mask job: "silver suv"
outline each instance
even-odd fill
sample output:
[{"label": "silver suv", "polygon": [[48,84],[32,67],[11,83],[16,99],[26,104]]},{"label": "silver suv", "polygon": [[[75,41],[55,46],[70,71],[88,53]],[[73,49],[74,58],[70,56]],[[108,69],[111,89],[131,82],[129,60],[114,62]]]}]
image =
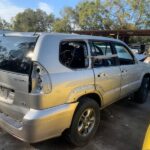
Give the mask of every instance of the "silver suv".
[{"label": "silver suv", "polygon": [[134,93],[135,98],[134,101],[141,103],[145,102],[148,96],[150,73],[150,65],[141,62],[137,60],[126,44],[118,40],[102,37],[86,36],[71,34],[47,33],[9,33],[0,36],[0,52],[5,49],[6,56],[0,57],[0,127],[21,140],[31,143],[37,142],[62,135],[64,133],[69,141],[74,145],[81,146],[87,143],[94,135],[100,123],[100,110],[113,103]]}]

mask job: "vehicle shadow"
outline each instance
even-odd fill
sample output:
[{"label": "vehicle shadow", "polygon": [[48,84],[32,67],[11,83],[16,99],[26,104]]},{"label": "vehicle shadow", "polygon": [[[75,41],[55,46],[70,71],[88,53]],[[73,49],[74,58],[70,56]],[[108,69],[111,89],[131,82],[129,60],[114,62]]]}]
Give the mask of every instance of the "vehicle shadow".
[{"label": "vehicle shadow", "polygon": [[[140,145],[142,143],[144,132],[146,129],[147,124],[148,120],[146,116],[144,119],[141,117],[143,121],[145,119],[147,120],[140,126],[143,128],[143,133],[137,132],[137,130],[139,129],[135,129],[133,128],[137,128],[136,123],[137,121],[137,125],[140,119],[140,118],[137,117],[133,118],[132,115],[135,116],[141,116],[139,115],[138,115],[139,111],[143,108],[144,110],[145,105],[139,105],[133,102],[128,99],[124,99],[115,103],[103,110],[102,109],[101,116],[101,122],[98,130],[95,136],[90,142],[89,144],[83,147],[78,148],[74,147],[67,143],[64,137],[62,136],[58,138],[53,139],[42,142],[36,144],[32,144],[32,147],[36,149],[45,150],[51,149],[54,150],[75,150],[73,149],[81,150],[79,149],[86,150],[96,150],[100,149],[107,150],[113,150],[120,149],[124,150],[129,148],[129,144],[133,145],[133,148],[140,149]],[[133,130],[133,132],[136,132],[134,136],[130,136],[130,132]],[[136,138],[137,134],[141,134],[141,138]],[[135,120],[135,124],[134,122],[133,125],[130,125],[131,120],[132,121]],[[140,141],[140,144],[139,143],[138,145],[136,140]],[[116,145],[113,144],[116,143]]]}]

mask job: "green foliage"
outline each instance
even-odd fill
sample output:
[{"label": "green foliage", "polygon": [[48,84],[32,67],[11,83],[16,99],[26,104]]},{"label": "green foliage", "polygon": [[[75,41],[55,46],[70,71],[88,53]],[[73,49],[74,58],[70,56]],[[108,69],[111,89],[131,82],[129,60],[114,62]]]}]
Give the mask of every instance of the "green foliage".
[{"label": "green foliage", "polygon": [[17,14],[15,18],[13,20],[13,29],[16,31],[33,32],[42,32],[52,30],[51,26],[54,21],[54,16],[50,14],[51,15],[45,14],[47,13],[43,11],[39,9],[38,9],[35,11],[31,9],[26,9],[24,12]]},{"label": "green foliage", "polygon": [[95,30],[100,28],[104,28],[102,26],[102,18],[100,13],[99,12],[99,7],[101,6],[97,5],[96,4],[96,3],[92,1],[90,2],[82,2],[78,4],[76,10],[77,10],[77,14],[79,18],[79,22],[78,22],[80,27],[82,27],[80,28],[84,30],[88,30],[90,29]]},{"label": "green foliage", "polygon": [[106,0],[106,3],[109,3],[109,5],[106,5],[106,8],[108,8],[112,11],[110,11],[111,17],[114,22],[114,28],[117,29],[135,29],[146,28],[146,26],[148,19],[148,14],[150,14],[149,10],[150,6],[150,0],[116,0],[110,1],[112,0]]},{"label": "green foliage", "polygon": [[71,31],[71,27],[67,18],[62,18],[64,19],[58,19],[54,22],[52,28],[53,26],[53,31],[56,32],[70,32]]},{"label": "green foliage", "polygon": [[13,19],[12,26],[4,20],[0,18],[0,28],[3,29],[11,29],[11,26],[14,28],[12,29],[16,31],[35,32],[51,31],[62,32],[70,32],[73,30],[106,30],[133,29],[146,29],[150,28],[150,0],[81,0],[74,8],[70,7],[65,7],[61,12],[61,17],[60,17],[56,19],[53,14],[49,14],[49,15],[45,12],[39,9],[35,10],[29,9],[27,9],[23,12],[16,15]]},{"label": "green foliage", "polygon": [[148,43],[150,46],[150,37],[147,36],[143,37],[137,36],[133,36],[135,37],[130,37],[129,43],[137,43],[138,41],[139,44],[144,43],[142,44]]},{"label": "green foliage", "polygon": [[0,18],[0,30],[11,30],[11,24],[4,20],[5,19]]},{"label": "green foliage", "polygon": [[71,21],[71,25],[75,25],[74,26],[73,30],[77,29],[86,30],[96,30],[117,29],[140,29],[149,28],[150,26],[150,10],[149,12],[150,6],[150,0],[104,0],[106,1],[100,0],[83,0],[74,8],[64,9],[65,10],[62,19],[61,17],[62,20],[64,16],[69,18],[68,21]]}]

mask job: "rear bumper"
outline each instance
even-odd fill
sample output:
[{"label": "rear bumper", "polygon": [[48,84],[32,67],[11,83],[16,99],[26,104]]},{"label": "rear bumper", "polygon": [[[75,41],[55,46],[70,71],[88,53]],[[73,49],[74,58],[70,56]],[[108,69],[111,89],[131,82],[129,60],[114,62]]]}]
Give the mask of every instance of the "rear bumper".
[{"label": "rear bumper", "polygon": [[22,121],[21,122],[17,121],[2,113],[0,113],[0,127],[19,139],[23,141],[31,143],[35,143],[41,141],[51,138],[56,137],[61,135],[64,130],[70,127],[73,115],[77,105],[77,103],[74,103],[70,104],[66,104],[51,108],[43,110],[38,110],[30,109],[24,117]]}]

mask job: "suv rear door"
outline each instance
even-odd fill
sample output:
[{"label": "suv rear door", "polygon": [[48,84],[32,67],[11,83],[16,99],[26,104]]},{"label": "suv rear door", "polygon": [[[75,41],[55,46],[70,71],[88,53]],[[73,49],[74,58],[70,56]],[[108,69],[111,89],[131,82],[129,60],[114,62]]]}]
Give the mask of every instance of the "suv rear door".
[{"label": "suv rear door", "polygon": [[14,36],[3,35],[5,36],[0,36],[0,57],[1,55],[0,59],[0,112],[2,112],[14,118],[19,119],[22,117],[26,110],[27,106],[27,102],[29,90],[29,78],[32,68],[32,61],[30,57],[31,53],[33,53],[34,49],[37,39],[37,37],[32,37],[16,36],[12,35]]},{"label": "suv rear door", "polygon": [[103,100],[105,106],[110,104],[115,101],[119,99],[120,95],[120,94],[121,74],[119,66],[117,64],[116,57],[117,57],[114,52],[110,43],[106,41],[98,41],[90,40],[91,53],[92,59],[92,63],[95,76],[95,81],[96,89],[102,94]]}]

